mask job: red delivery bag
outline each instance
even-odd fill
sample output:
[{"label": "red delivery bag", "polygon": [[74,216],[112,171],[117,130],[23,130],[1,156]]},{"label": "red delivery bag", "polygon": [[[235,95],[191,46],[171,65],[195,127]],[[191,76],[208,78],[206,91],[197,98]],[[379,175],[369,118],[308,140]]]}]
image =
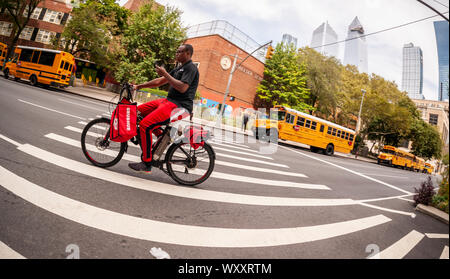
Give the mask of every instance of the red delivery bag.
[{"label": "red delivery bag", "polygon": [[204,128],[200,126],[194,126],[190,125],[192,126],[188,126],[184,129],[184,133],[185,137],[189,139],[189,143],[196,151],[199,147],[203,147],[206,140],[207,141],[210,137],[210,132],[206,130],[204,130]]},{"label": "red delivery bag", "polygon": [[137,103],[131,103],[127,100],[123,99],[117,106],[112,115],[110,126],[110,140],[117,142],[125,142],[137,135]]}]

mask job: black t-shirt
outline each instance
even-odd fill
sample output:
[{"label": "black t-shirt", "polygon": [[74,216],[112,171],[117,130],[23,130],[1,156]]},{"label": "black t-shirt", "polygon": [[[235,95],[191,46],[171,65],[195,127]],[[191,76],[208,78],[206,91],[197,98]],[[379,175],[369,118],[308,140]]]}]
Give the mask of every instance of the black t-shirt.
[{"label": "black t-shirt", "polygon": [[190,60],[183,65],[172,70],[169,74],[176,79],[181,81],[189,85],[188,89],[185,93],[181,93],[175,89],[171,85],[169,89],[167,100],[168,100],[174,103],[179,107],[187,109],[191,114],[193,109],[193,102],[197,89],[199,81],[199,73],[197,68]]}]

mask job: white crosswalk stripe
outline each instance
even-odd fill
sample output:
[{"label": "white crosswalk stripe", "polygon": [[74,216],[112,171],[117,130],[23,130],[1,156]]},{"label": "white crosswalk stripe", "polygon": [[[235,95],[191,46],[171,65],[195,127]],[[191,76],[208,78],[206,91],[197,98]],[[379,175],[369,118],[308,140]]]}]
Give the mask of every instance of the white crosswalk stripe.
[{"label": "white crosswalk stripe", "polygon": [[77,201],[48,190],[20,177],[0,166],[0,185],[25,200],[45,210],[77,223],[111,233],[137,239],[188,246],[237,248],[248,247],[263,247],[305,243],[332,238],[368,229],[392,221],[383,215],[379,215],[347,221],[314,226],[272,229],[239,229],[195,226],[170,223],[135,217],[100,208]]},{"label": "white crosswalk stripe", "polygon": [[[210,176],[214,178],[235,181],[265,185],[276,187],[291,187],[305,189],[326,190],[330,190],[330,188],[324,185],[303,183],[299,183],[286,181],[263,179],[256,178],[244,176],[235,175],[214,171]],[[76,147],[80,147],[82,145],[79,141],[52,133],[51,133],[44,136],[50,139],[66,144]],[[124,154],[123,159],[133,162],[140,162],[140,157],[128,154]],[[102,154],[114,157],[117,156],[118,152],[110,150],[106,150],[101,152]],[[99,150],[93,145],[86,144],[87,149],[95,152]],[[199,170],[195,171],[193,170],[189,171],[195,174],[204,175],[206,171]]]},{"label": "white crosswalk stripe", "polygon": [[0,241],[0,259],[25,259],[25,257],[15,251],[8,246],[4,243]]},{"label": "white crosswalk stripe", "polygon": [[[307,178],[307,176],[303,174],[276,170],[273,169],[256,167],[245,165],[238,164],[219,160],[215,160],[215,164],[230,167],[248,170],[260,172],[277,174],[282,175],[288,176],[297,177]],[[75,132],[82,134],[82,129],[70,126],[66,126],[65,129]],[[87,132],[88,137],[89,136],[96,137],[103,136],[103,134],[98,134],[91,132]],[[140,147],[136,145],[130,143],[129,148],[130,146],[132,147],[140,150]]]},{"label": "white crosswalk stripe", "polygon": [[407,255],[425,236],[425,235],[414,230],[408,234],[404,237],[381,252],[373,256],[372,258],[387,259],[401,259]]},{"label": "white crosswalk stripe", "polygon": [[449,247],[447,246],[445,246],[441,254],[440,259],[449,259]]}]

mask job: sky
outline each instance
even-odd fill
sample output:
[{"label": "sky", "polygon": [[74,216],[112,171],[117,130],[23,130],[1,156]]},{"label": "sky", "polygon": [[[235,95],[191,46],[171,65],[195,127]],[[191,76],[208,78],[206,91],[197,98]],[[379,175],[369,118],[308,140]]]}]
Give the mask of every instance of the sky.
[{"label": "sky", "polygon": [[[156,0],[160,4],[177,8],[183,12],[181,17],[184,25],[189,26],[215,20],[226,20],[262,45],[272,39],[275,44],[281,41],[282,35],[286,33],[298,38],[297,47],[310,46],[313,30],[323,23],[327,21],[338,35],[338,41],[346,39],[348,26],[357,15],[367,34],[428,17],[437,14],[416,0],[275,0]],[[423,94],[427,100],[437,100],[439,79],[437,49],[433,21],[445,20],[438,16],[433,18],[399,28],[366,37],[368,52],[368,71],[381,76],[390,81],[394,81],[401,90],[402,74],[402,53],[403,45],[411,42],[422,49],[424,77]],[[449,0],[423,0],[428,4],[442,13],[448,12]],[[340,43],[338,59],[343,60],[345,43]],[[128,0],[116,0],[119,4],[124,5]]]}]

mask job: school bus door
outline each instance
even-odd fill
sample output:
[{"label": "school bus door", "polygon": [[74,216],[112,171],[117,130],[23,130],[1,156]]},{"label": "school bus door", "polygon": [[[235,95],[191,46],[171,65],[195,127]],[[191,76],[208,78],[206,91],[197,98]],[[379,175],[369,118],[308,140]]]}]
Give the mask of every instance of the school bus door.
[{"label": "school bus door", "polygon": [[295,140],[295,132],[294,128],[295,114],[290,113],[286,111],[286,116],[284,121],[280,121],[279,124],[279,137],[283,139],[290,140]]}]

